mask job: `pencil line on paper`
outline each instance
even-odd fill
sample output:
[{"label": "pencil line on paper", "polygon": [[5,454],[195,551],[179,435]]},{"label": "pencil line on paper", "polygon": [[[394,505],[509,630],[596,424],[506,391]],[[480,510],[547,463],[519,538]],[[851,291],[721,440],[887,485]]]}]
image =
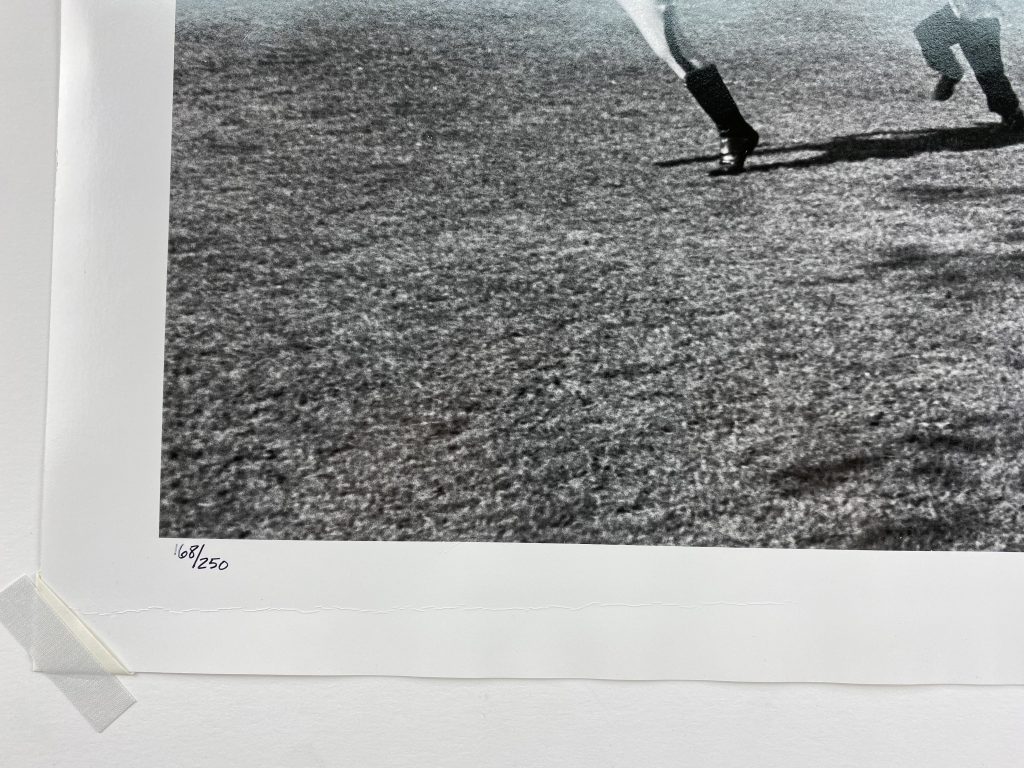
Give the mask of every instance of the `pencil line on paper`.
[{"label": "pencil line on paper", "polygon": [[341,612],[365,614],[385,614],[405,612],[421,613],[438,612],[471,612],[504,613],[548,611],[578,612],[593,609],[665,609],[696,610],[710,608],[739,608],[784,607],[793,603],[760,601],[756,602],[711,602],[695,604],[667,603],[603,603],[595,602],[575,606],[561,605],[498,607],[476,606],[396,606],[385,608],[363,608],[348,606],[317,606],[305,609],[277,607],[248,608],[239,606],[212,608],[193,608],[177,609],[161,606],[157,606],[111,611],[91,611],[81,612],[82,616],[98,617],[127,615],[154,612],[178,614],[237,612],[242,613],[294,613],[311,615],[324,612]]}]

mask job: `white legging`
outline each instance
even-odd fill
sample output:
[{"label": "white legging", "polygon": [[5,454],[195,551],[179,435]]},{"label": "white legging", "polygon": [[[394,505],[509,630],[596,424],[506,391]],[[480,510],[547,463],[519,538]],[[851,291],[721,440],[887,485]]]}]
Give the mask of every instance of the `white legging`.
[{"label": "white legging", "polygon": [[[673,69],[679,77],[685,79],[686,71],[681,63],[673,55],[666,34],[664,9],[675,0],[616,0],[631,18],[653,51]],[[677,51],[688,60],[699,66],[706,61],[694,44],[677,29],[673,35]]]}]

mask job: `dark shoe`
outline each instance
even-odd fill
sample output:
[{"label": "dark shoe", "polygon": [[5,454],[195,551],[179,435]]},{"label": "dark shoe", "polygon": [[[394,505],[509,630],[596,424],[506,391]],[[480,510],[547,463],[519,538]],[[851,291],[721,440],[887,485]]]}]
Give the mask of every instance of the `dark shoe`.
[{"label": "dark shoe", "polygon": [[986,99],[988,109],[1005,119],[1016,114],[1020,109],[1021,104],[1005,72],[993,71],[994,72],[975,73]]},{"label": "dark shoe", "polygon": [[943,102],[948,100],[954,95],[956,88],[959,83],[959,79],[955,79],[943,74],[938,81],[935,86],[931,97],[933,101]]},{"label": "dark shoe", "polygon": [[1006,132],[1017,134],[1024,134],[1024,113],[1019,106],[1016,111],[1010,114],[1002,116],[1001,121],[1002,130]]},{"label": "dark shoe", "polygon": [[718,168],[709,173],[713,177],[737,175],[741,174],[744,170],[746,160],[755,150],[759,142],[759,134],[752,127],[747,131],[737,134],[722,133],[720,141],[720,156]]}]

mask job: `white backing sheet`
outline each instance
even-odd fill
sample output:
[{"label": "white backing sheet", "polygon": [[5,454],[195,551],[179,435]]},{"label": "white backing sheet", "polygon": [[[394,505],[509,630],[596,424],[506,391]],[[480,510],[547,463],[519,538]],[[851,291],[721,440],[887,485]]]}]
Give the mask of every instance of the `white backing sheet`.
[{"label": "white backing sheet", "polygon": [[[164,297],[167,244],[174,16],[173,0],[64,0],[43,525],[42,575],[133,671],[334,675],[407,675],[443,677],[567,677],[875,683],[1024,683],[1024,556],[1014,554],[918,554],[493,544],[434,544],[222,541],[184,542],[157,539]],[[204,555],[228,561],[225,570],[200,570],[174,553],[178,544],[205,546]]]}]

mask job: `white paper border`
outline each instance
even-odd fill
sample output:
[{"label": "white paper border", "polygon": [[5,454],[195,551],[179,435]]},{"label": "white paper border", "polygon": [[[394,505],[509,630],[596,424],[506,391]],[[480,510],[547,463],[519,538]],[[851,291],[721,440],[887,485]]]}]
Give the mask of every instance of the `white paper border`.
[{"label": "white paper border", "polygon": [[206,541],[206,553],[228,559],[228,571],[197,571],[173,556],[174,541],[157,539],[163,325],[168,220],[174,0],[64,0],[43,525],[42,575],[134,671],[483,677],[562,677],[883,683],[1024,683],[1024,556],[1013,554],[918,554],[541,545]]}]

